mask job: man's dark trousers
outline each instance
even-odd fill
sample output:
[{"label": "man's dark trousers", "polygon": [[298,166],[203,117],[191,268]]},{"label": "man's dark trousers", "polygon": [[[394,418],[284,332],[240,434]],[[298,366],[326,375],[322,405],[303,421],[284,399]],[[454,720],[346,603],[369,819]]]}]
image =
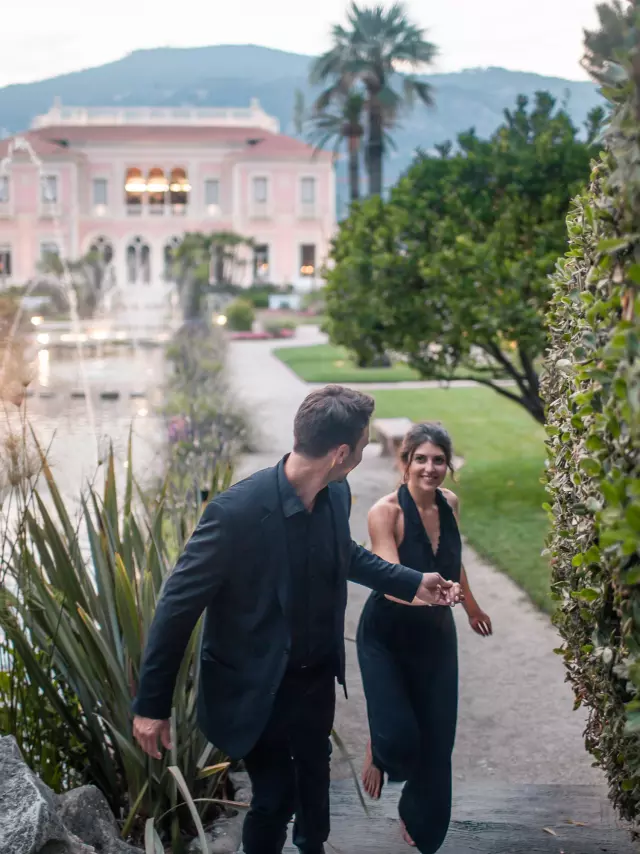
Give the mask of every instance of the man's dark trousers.
[{"label": "man's dark trousers", "polygon": [[253,793],[251,808],[245,819],[243,835],[244,854],[280,854],[286,841],[288,823],[295,813],[293,842],[303,854],[321,854],[329,832],[330,737],[335,713],[335,663],[317,667],[287,672],[278,691],[269,721],[257,744],[245,758],[245,765],[251,778]]}]

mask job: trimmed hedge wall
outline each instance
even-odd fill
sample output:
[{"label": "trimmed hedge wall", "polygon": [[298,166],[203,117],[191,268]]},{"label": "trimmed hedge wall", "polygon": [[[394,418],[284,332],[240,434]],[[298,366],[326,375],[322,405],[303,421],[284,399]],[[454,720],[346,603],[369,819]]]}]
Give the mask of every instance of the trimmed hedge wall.
[{"label": "trimmed hedge wall", "polygon": [[555,619],[563,639],[562,652],[578,705],[589,708],[586,746],[608,777],[611,798],[621,815],[640,829],[640,445],[640,86],[630,67],[625,80],[622,67],[616,67],[617,88],[607,93],[615,106],[604,154],[594,167],[591,186],[583,197],[577,199],[568,219],[570,252],[559,264],[554,279],[554,294],[548,316],[551,340],[542,391],[547,404],[549,461],[547,479],[553,528],[548,545],[559,608]]}]

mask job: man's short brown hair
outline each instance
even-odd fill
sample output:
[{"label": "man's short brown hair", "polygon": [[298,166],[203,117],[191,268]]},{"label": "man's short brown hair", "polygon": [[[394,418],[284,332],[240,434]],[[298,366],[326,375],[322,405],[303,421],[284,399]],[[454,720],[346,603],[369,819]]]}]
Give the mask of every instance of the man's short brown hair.
[{"label": "man's short brown hair", "polygon": [[354,450],[370,420],[375,405],[372,397],[361,392],[337,385],[329,385],[310,393],[301,404],[294,421],[294,451],[310,458],[321,458],[333,449],[345,444]]}]

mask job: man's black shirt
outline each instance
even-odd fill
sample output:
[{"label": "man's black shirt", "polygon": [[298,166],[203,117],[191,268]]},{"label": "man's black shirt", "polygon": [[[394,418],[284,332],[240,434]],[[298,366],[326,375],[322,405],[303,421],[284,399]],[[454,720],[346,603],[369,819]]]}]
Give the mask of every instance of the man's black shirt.
[{"label": "man's black shirt", "polygon": [[291,596],[289,606],[291,637],[290,667],[295,669],[303,667],[315,667],[336,659],[336,610],[337,606],[335,533],[331,504],[327,487],[318,494],[311,512],[307,510],[284,474],[284,460],[278,465],[278,486],[283,510],[291,574]]}]

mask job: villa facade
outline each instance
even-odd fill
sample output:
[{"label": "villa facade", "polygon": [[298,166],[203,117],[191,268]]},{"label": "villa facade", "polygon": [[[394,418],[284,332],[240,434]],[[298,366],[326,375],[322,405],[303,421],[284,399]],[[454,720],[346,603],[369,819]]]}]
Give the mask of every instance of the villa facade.
[{"label": "villa facade", "polygon": [[265,282],[307,288],[317,281],[335,226],[335,180],[331,156],[279,132],[278,123],[254,101],[248,109],[184,108],[79,108],[56,105],[45,115],[37,117],[29,131],[0,142],[0,285],[25,284],[37,277],[39,261],[50,252],[74,260],[91,251],[100,251],[108,264],[111,277],[120,292],[165,288],[171,276],[171,252],[186,232],[231,231],[255,241],[242,269],[242,284]]}]

